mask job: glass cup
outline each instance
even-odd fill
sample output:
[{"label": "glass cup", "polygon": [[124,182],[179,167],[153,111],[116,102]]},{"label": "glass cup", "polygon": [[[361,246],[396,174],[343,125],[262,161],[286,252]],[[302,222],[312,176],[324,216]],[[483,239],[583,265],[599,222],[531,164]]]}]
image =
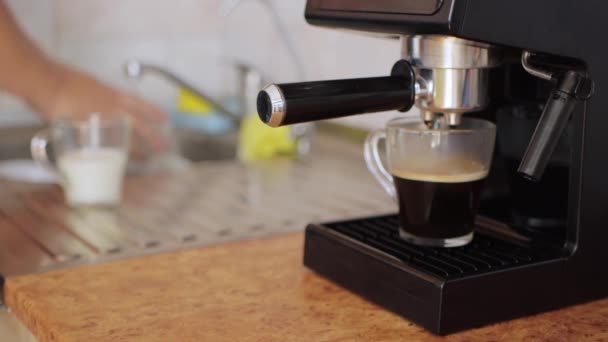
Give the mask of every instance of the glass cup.
[{"label": "glass cup", "polygon": [[[364,156],[368,168],[390,196],[398,202],[399,210],[399,233],[401,238],[414,244],[429,246],[454,247],[464,245],[472,240],[475,216],[478,210],[479,198],[484,179],[488,173],[493,152],[495,137],[495,125],[489,121],[463,117],[461,126],[450,128],[444,123],[438,128],[431,129],[418,119],[400,118],[389,122],[385,129],[372,132],[365,142]],[[378,147],[381,140],[386,140],[385,146],[388,169],[383,166]]]},{"label": "glass cup", "polygon": [[[41,131],[31,140],[31,151],[33,159],[57,173],[68,205],[72,207],[115,207],[120,204],[122,192],[122,185],[128,159],[131,124],[129,117],[121,117],[103,118],[98,114],[94,114],[86,119],[57,119],[51,122],[49,128]],[[53,152],[51,160],[47,151],[49,144]]]}]

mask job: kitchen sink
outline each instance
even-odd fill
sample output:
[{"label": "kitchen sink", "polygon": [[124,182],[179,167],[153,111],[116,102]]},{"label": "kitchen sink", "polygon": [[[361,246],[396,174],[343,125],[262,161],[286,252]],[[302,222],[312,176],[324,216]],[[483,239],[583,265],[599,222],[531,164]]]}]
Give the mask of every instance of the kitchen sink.
[{"label": "kitchen sink", "polygon": [[176,129],[176,137],[180,154],[185,158],[193,162],[206,161],[214,161],[236,159],[237,132],[218,135],[206,135],[196,132],[183,129]]},{"label": "kitchen sink", "polygon": [[[237,133],[233,132],[219,135],[205,135],[197,132],[184,129],[176,129],[174,135],[177,141],[178,149],[181,156],[192,162],[230,160],[236,158],[236,153]],[[0,160],[17,159],[26,159],[30,158],[30,139],[44,126],[38,125],[33,125],[29,126],[24,126],[0,128]]]}]

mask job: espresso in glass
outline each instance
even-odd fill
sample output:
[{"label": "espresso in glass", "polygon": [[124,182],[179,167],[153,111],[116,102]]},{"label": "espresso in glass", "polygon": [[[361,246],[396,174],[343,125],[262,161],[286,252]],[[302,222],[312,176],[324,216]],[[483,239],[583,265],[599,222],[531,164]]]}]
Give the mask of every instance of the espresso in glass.
[{"label": "espresso in glass", "polygon": [[[379,130],[371,133],[366,140],[364,154],[368,168],[389,195],[397,202],[399,209],[399,236],[410,243],[427,246],[456,247],[469,243],[473,238],[475,216],[478,210],[480,193],[491,162],[495,136],[495,127],[493,123],[481,119],[463,118],[459,127],[449,127],[445,121],[437,127],[429,128],[423,122],[409,118],[399,118],[389,122],[384,130]],[[381,141],[385,141],[386,157],[381,159],[379,148]]]},{"label": "espresso in glass", "polygon": [[464,159],[452,159],[435,168],[428,168],[433,171],[423,173],[409,170],[405,167],[401,169],[395,168],[391,169],[396,192],[399,209],[400,236],[406,240],[417,239],[448,239],[466,236],[473,233],[475,215],[479,204],[479,197],[487,172],[481,163]]}]

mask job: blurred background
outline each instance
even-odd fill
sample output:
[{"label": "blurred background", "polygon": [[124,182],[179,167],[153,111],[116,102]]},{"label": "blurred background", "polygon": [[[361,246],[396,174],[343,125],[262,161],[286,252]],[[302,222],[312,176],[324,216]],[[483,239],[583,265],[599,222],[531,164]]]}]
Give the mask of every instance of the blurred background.
[{"label": "blurred background", "polygon": [[[225,98],[233,96],[239,81],[234,63],[246,64],[255,68],[269,81],[279,82],[386,75],[399,56],[399,41],[365,36],[361,34],[316,28],[307,24],[304,19],[305,0],[278,1],[243,0],[233,9],[229,1],[211,0],[126,0],[120,1],[88,0],[9,0],[8,3],[23,28],[49,55],[92,74],[101,80],[119,88],[132,90],[149,100],[172,112],[176,106],[177,88],[162,78],[150,76],[137,81],[129,80],[123,75],[124,62],[133,58],[168,68],[215,98]],[[30,124],[38,120],[21,101],[3,93],[0,97],[0,127]],[[339,119],[341,123],[369,129],[382,126],[395,112]],[[275,11],[285,27],[302,66],[300,71],[273,21],[270,7]]]},{"label": "blurred background", "polygon": [[[237,6],[235,0],[6,0],[19,25],[50,57],[80,69],[116,88],[129,90],[167,110],[175,127],[155,121],[151,125],[165,141],[164,149],[153,149],[145,139],[131,140],[131,153],[120,206],[112,210],[72,209],[65,204],[61,178],[31,159],[30,140],[46,124],[19,99],[0,92],[0,249],[0,284],[4,275],[12,275],[167,251],[304,230],[307,223],[377,215],[396,211],[395,205],[365,168],[362,142],[367,132],[333,125],[299,125],[270,128],[261,123],[251,104],[264,82],[243,82],[242,64],[262,75],[266,83],[366,77],[388,75],[400,55],[399,41],[309,26],[304,19],[305,0],[241,0]],[[365,130],[383,126],[389,118],[403,113],[392,112],[339,119],[340,123]],[[125,65],[133,59],[154,67],[156,71],[137,78],[127,78]],[[78,173],[92,184],[102,184],[108,173],[89,171]],[[169,70],[192,85],[180,88],[157,71]],[[229,119],[211,108],[214,101],[233,112]],[[200,89],[209,100],[204,102],[183,90]],[[56,153],[51,142],[49,152],[52,160],[58,160]],[[0,337],[8,336],[2,329],[2,311],[0,306]],[[82,134],[84,150],[89,140],[86,132]],[[98,186],[95,195],[106,192],[106,186]],[[13,316],[5,313],[4,320]]]}]

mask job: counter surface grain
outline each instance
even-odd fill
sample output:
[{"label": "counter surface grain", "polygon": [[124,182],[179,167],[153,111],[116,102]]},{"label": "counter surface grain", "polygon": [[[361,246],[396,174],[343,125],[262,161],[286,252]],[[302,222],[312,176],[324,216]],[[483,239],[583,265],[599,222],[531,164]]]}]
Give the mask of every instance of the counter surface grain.
[{"label": "counter surface grain", "polygon": [[162,254],[25,276],[7,278],[5,285],[5,302],[41,341],[329,341],[474,341],[608,341],[608,299],[450,335],[444,338],[433,336],[415,325],[366,301],[307,270],[302,264],[303,235],[298,233],[264,239],[245,241],[204,248]]}]

